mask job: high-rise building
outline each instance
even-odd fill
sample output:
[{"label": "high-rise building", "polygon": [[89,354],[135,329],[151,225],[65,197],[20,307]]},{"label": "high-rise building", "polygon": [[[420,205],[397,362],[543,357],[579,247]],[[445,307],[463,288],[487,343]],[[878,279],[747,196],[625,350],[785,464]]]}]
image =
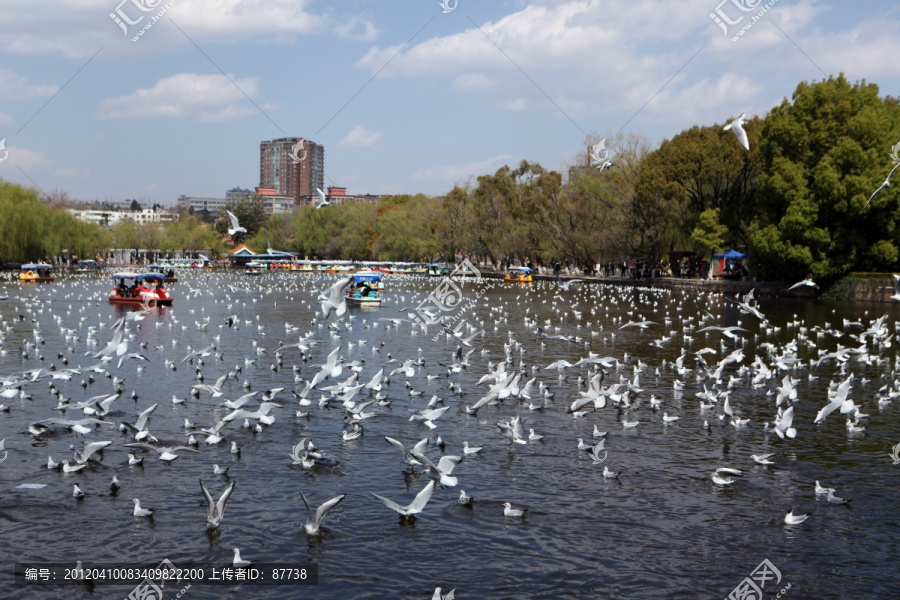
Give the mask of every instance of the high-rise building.
[{"label": "high-rise building", "polygon": [[[324,188],[324,147],[311,141],[296,137],[292,137],[260,142],[260,188],[274,188],[279,196],[289,196],[294,198],[295,205],[309,204],[316,196],[316,188]],[[295,146],[302,141],[302,147],[294,151]]]}]

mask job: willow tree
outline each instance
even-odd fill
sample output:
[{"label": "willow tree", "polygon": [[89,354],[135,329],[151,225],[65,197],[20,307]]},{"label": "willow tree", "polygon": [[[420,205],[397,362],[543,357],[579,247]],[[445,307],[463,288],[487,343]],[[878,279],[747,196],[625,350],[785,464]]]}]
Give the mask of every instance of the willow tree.
[{"label": "willow tree", "polygon": [[384,260],[400,260],[429,261],[441,254],[448,254],[448,246],[440,241],[438,224],[442,216],[442,204],[440,200],[420,194],[414,196],[402,195],[387,197],[381,200],[377,207],[377,220],[375,231],[378,237],[377,242],[374,246],[377,257]]}]

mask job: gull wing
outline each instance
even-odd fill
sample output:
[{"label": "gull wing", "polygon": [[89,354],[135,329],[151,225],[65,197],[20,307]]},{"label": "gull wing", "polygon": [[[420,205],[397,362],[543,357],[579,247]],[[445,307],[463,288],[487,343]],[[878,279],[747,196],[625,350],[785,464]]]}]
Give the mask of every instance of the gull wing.
[{"label": "gull wing", "polygon": [[216,514],[220,520],[224,515],[225,507],[233,492],[236,484],[236,480],[232,480],[229,485],[220,497],[218,501],[215,505]]},{"label": "gull wing", "polygon": [[[330,499],[318,507],[315,513],[314,520],[315,526],[318,527],[325,515],[329,511],[339,503],[346,497],[346,494],[342,494]],[[308,503],[307,506],[309,508]]]},{"label": "gull wing", "polygon": [[450,475],[457,464],[462,461],[462,456],[456,456],[444,455],[439,461],[436,468],[443,474]]},{"label": "gull wing", "polygon": [[131,443],[123,444],[124,447],[135,448],[146,450],[150,450],[160,452],[160,449],[148,443],[144,442],[135,442]]},{"label": "gull wing", "polygon": [[139,431],[143,431],[145,427],[147,421],[150,415],[157,407],[159,403],[155,403],[147,409],[141,413],[135,423],[134,427]]},{"label": "gull wing", "polygon": [[[370,492],[373,496],[380,500],[385,506],[397,512],[402,515],[408,514],[406,511],[406,509],[395,502],[387,498],[378,495],[374,493]],[[428,484],[433,486],[433,481]]]},{"label": "gull wing", "polygon": [[222,387],[227,379],[229,373],[225,373],[227,374],[221,376],[216,382],[214,386],[216,390],[221,391]]},{"label": "gull wing", "polygon": [[396,447],[405,453],[406,453],[406,449],[404,445],[402,443],[395,439],[388,436],[384,436],[384,437],[388,442]]},{"label": "gull wing", "polygon": [[419,413],[422,419],[433,421],[439,418],[451,408],[447,406],[437,409],[424,410]]},{"label": "gull wing", "polygon": [[813,424],[818,423],[823,420],[835,410],[840,407],[843,402],[842,397],[837,397],[823,407],[817,414]]},{"label": "gull wing", "polygon": [[314,519],[314,514],[310,505],[308,501],[305,497],[301,489],[300,493],[302,499],[308,511],[308,512],[310,519]]},{"label": "gull wing", "polygon": [[113,402],[119,397],[118,393],[110,395],[103,400],[98,403],[104,413],[108,413]]},{"label": "gull wing", "polygon": [[112,444],[112,441],[104,441],[100,442],[96,442],[86,445],[82,452],[77,457],[77,462],[82,464],[88,461],[91,456],[96,452]]},{"label": "gull wing", "polygon": [[382,379],[384,374],[384,368],[381,368],[371,380],[365,385],[366,389],[372,389],[380,385]]},{"label": "gull wing", "polygon": [[230,211],[226,210],[225,212],[227,213],[230,219],[231,223],[232,229],[239,229],[240,227],[237,217],[232,213]]},{"label": "gull wing", "polygon": [[422,464],[437,470],[437,466],[422,452],[419,452],[414,448],[410,453],[413,457],[420,461]]},{"label": "gull wing", "polygon": [[411,504],[405,507],[407,514],[416,514],[422,511],[434,492],[435,486],[435,481],[430,481],[417,495]]},{"label": "gull wing", "polygon": [[521,419],[518,415],[510,422],[513,436],[516,438],[523,439],[523,429]]},{"label": "gull wing", "polygon": [[209,492],[203,483],[201,478],[200,482],[201,488],[207,503],[208,511],[211,518],[215,507],[215,503]]},{"label": "gull wing", "polygon": [[413,447],[412,451],[420,454],[424,452],[428,445],[428,438],[423,438]]}]

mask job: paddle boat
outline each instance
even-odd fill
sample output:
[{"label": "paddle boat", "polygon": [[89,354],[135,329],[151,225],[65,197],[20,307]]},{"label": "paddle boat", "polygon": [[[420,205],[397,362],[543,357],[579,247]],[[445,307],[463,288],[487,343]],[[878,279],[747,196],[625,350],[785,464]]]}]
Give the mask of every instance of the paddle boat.
[{"label": "paddle boat", "polygon": [[446,267],[444,267],[438,264],[430,264],[426,266],[427,271],[427,275],[434,277],[444,276],[449,274],[450,270]]},{"label": "paddle boat", "polygon": [[113,304],[140,305],[151,307],[159,305],[172,305],[172,297],[164,286],[165,278],[163,274],[157,273],[117,273],[112,276],[114,282],[118,282],[109,297],[109,302]]},{"label": "paddle boat", "polygon": [[152,273],[156,273],[164,275],[164,279],[165,283],[174,283],[178,281],[178,278],[174,267],[160,264],[156,264],[147,266],[148,271]]},{"label": "paddle boat", "polygon": [[513,266],[508,268],[508,271],[505,277],[505,283],[528,283],[532,282],[532,268]]},{"label": "paddle boat", "polygon": [[54,276],[52,272],[52,265],[41,263],[31,263],[21,265],[20,282],[50,282],[54,281]]},{"label": "paddle boat", "polygon": [[100,265],[97,261],[92,259],[86,260],[78,260],[77,265],[76,272],[81,273],[85,273],[96,272],[100,270]]},{"label": "paddle boat", "polygon": [[245,274],[253,276],[261,276],[266,266],[265,264],[260,262],[253,261],[249,262],[245,265]]},{"label": "paddle boat", "polygon": [[370,307],[380,307],[381,302],[384,289],[384,285],[382,279],[383,273],[372,271],[361,271],[352,275],[353,279],[349,286],[346,298],[347,306]]}]

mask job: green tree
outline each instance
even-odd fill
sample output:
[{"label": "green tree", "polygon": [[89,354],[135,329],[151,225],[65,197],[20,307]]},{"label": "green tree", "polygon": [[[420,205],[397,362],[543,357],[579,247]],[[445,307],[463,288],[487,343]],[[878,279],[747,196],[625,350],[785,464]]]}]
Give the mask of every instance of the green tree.
[{"label": "green tree", "polygon": [[794,279],[810,272],[817,278],[832,280],[854,270],[888,270],[896,267],[900,238],[896,216],[900,207],[900,196],[893,187],[881,192],[868,208],[864,207],[870,195],[881,183],[892,167],[888,152],[900,138],[900,112],[896,98],[880,98],[877,85],[864,83],[850,84],[843,75],[815,83],[800,83],[790,101],[786,99],[769,114],[761,131],[760,150],[764,172],[760,192],[762,213],[754,225],[750,248],[756,254],[755,267],[761,276],[772,279]]},{"label": "green tree", "polygon": [[720,222],[720,208],[706,210],[700,214],[698,223],[690,236],[704,256],[708,257],[710,253],[723,250],[726,236],[729,228]]}]

